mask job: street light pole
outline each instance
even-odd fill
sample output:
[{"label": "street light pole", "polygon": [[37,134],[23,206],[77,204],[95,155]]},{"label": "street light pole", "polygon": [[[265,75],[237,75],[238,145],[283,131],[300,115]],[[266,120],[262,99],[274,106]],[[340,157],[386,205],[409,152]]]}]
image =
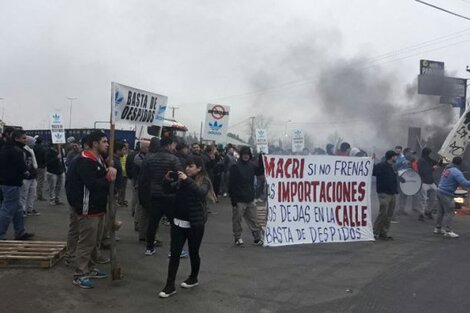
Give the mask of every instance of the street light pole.
[{"label": "street light pole", "polygon": [[[2,105],[2,122],[4,122],[4,117],[5,109],[4,105]],[[2,100],[4,100],[4,98],[0,98],[0,102]]]},{"label": "street light pole", "polygon": [[69,129],[71,129],[72,117],[72,111],[73,101],[79,99],[76,97],[66,97],[66,99],[70,100],[70,104],[69,121]]},{"label": "street light pole", "polygon": [[174,120],[175,116],[175,110],[179,109],[179,107],[170,106],[169,108],[172,110],[172,117]]}]

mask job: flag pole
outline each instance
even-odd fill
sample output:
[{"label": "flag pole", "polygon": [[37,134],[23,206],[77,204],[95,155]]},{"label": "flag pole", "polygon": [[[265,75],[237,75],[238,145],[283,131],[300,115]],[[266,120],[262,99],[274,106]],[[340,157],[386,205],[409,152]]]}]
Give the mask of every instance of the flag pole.
[{"label": "flag pole", "polygon": [[[111,245],[110,243],[111,253],[111,277],[113,281],[122,279],[121,270],[117,260],[116,235],[116,230],[115,226],[116,218],[115,195],[114,191],[115,185],[114,180],[110,185],[109,189],[108,206],[108,212],[107,212],[109,219],[110,237]],[[113,117],[114,110],[113,105],[113,88],[111,88],[111,103],[110,126],[109,140],[108,161],[108,165],[114,166],[113,161],[114,150],[115,132],[115,123]]]}]

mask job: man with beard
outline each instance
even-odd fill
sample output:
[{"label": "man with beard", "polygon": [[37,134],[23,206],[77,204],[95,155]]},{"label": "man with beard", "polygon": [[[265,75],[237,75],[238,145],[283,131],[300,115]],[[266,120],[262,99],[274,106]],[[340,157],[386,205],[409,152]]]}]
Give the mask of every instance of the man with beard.
[{"label": "man with beard", "polygon": [[102,236],[103,228],[103,220],[106,210],[110,183],[116,180],[116,170],[112,167],[107,167],[103,157],[107,152],[109,145],[105,134],[98,131],[88,135],[87,145],[89,148],[81,153],[80,157],[74,161],[68,174],[66,187],[67,199],[70,205],[78,215],[78,241],[76,251],[76,267],[74,275],[73,284],[85,289],[93,288],[93,283],[90,279],[99,279],[106,278],[107,275],[94,267],[94,262],[97,258],[97,244]]}]

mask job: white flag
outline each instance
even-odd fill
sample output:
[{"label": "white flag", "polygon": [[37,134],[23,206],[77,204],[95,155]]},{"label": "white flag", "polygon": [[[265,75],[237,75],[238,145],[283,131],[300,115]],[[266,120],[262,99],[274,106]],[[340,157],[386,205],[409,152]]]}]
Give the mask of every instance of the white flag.
[{"label": "white flag", "polygon": [[439,155],[440,155],[448,161],[452,161],[453,157],[462,156],[469,142],[470,138],[470,105],[461,117],[458,122],[451,131],[445,140],[443,145],[439,151]]}]

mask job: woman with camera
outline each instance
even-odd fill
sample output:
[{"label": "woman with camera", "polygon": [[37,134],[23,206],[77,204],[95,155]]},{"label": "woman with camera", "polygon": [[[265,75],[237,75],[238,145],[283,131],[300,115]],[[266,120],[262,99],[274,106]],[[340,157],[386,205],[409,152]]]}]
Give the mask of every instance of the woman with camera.
[{"label": "woman with camera", "polygon": [[180,286],[184,288],[191,288],[198,285],[198,276],[200,265],[200,261],[199,250],[204,232],[204,226],[207,220],[207,211],[206,200],[207,198],[213,201],[216,199],[210,180],[204,168],[204,162],[199,156],[194,156],[187,162],[186,172],[168,172],[165,177],[163,185],[165,192],[172,193],[176,192],[176,197],[173,222],[171,225],[171,246],[170,250],[171,254],[169,264],[167,281],[163,290],[159,293],[159,297],[166,298],[176,293],[175,280],[180,260],[180,254],[187,239],[188,242],[189,252],[191,267],[191,274]]}]

